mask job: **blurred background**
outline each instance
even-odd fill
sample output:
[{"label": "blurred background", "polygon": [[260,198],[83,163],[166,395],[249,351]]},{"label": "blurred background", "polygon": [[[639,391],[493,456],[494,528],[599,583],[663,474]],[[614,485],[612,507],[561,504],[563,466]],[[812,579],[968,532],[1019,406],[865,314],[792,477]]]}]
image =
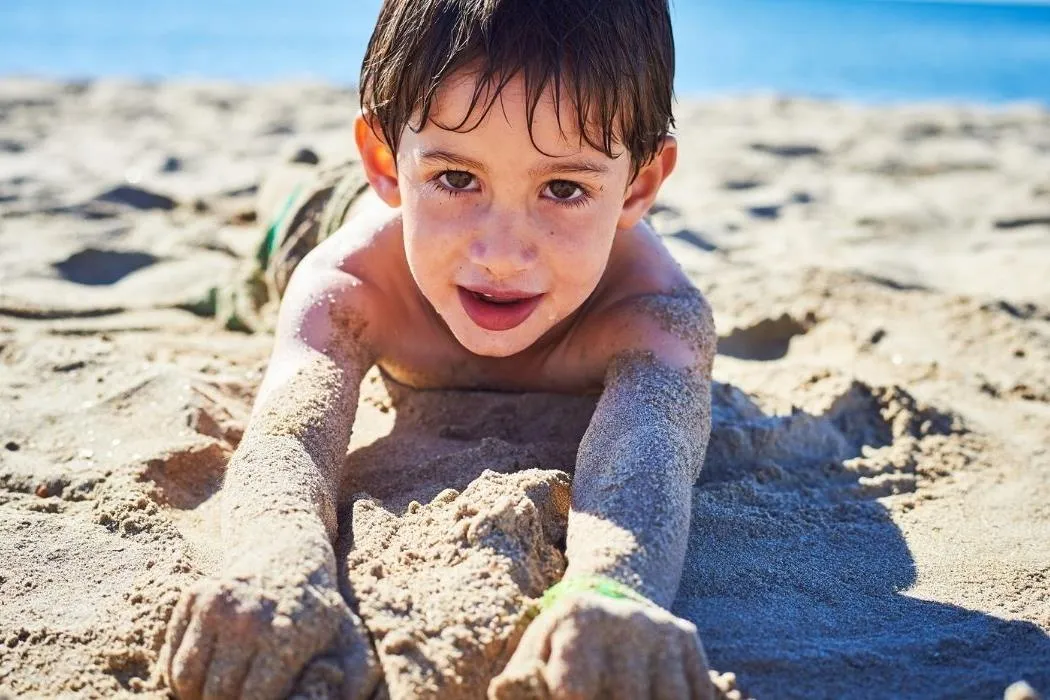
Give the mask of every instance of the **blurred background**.
[{"label": "blurred background", "polygon": [[[678,52],[678,93],[684,97],[718,93],[767,91],[878,102],[940,100],[988,102],[1023,101],[1050,102],[1050,3],[871,0],[676,0],[674,10]],[[137,78],[213,78],[252,82],[306,78],[353,85],[380,0],[314,0],[294,3],[278,0],[91,0],[4,0],[0,5],[0,75],[32,75],[75,79],[118,76]]]}]

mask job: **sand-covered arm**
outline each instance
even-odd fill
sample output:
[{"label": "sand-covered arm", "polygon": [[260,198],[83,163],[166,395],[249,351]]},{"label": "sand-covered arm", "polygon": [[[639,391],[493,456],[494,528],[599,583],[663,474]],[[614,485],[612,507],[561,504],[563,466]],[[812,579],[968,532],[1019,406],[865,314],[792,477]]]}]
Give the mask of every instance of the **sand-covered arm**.
[{"label": "sand-covered arm", "polygon": [[677,366],[651,351],[627,351],[613,358],[602,395],[578,453],[567,539],[568,578],[599,575],[617,580],[664,607],[670,607],[678,587],[685,554],[690,519],[692,487],[703,463],[710,427],[710,375],[702,368]]},{"label": "sand-covered arm", "polygon": [[629,586],[665,608],[671,605],[681,576],[690,521],[692,487],[703,465],[711,424],[710,378],[716,340],[710,308],[699,292],[691,289],[675,294],[646,296],[632,301],[620,315],[621,330],[615,333],[614,350],[608,367],[604,390],[578,452],[567,538],[567,577],[602,574]]},{"label": "sand-covered arm", "polygon": [[323,270],[294,277],[282,304],[274,350],[245,434],[228,467],[223,492],[223,540],[227,565],[233,565],[255,547],[268,547],[286,531],[305,547],[304,536],[318,537],[329,548],[337,533],[336,499],[357,404],[360,383],[372,360],[365,335],[367,328],[366,315],[354,309],[361,304],[360,282],[337,271]]},{"label": "sand-covered arm", "polygon": [[317,653],[339,646],[348,684],[365,692],[374,680],[375,663],[364,629],[340,595],[332,542],[337,532],[336,503],[345,454],[356,409],[360,381],[371,362],[367,339],[367,313],[361,310],[363,292],[358,281],[335,270],[305,268],[307,258],[293,278],[283,301],[271,360],[244,437],[229,464],[222,494],[223,563],[219,572],[186,590],[172,615],[160,661],[165,678],[180,697],[280,697],[288,692],[303,666]]},{"label": "sand-covered arm", "polygon": [[[709,307],[699,293],[691,289],[672,294],[633,298],[588,346],[609,348],[610,357],[604,390],[578,452],[567,538],[568,567],[562,584],[545,596],[545,609],[529,626],[510,662],[489,688],[489,697],[496,700],[549,697],[619,697],[699,700],[714,697],[706,659],[695,625],[668,612],[681,576],[689,529],[692,487],[704,460],[711,422],[710,375],[716,341]],[[619,583],[619,592],[603,583],[607,578]],[[606,594],[630,593],[624,600]],[[651,602],[636,599],[638,592]]]}]

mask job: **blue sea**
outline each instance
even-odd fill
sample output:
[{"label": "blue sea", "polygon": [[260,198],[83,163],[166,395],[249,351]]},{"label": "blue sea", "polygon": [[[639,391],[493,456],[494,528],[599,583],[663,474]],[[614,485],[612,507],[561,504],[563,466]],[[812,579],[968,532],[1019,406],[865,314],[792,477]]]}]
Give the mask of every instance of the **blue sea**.
[{"label": "blue sea", "polygon": [[[921,0],[673,0],[677,50],[677,93],[683,96],[773,91],[879,102],[943,99],[972,102],[1038,101],[1050,105],[1050,2],[965,2]],[[377,0],[0,0],[0,74],[63,77],[214,78],[256,82],[308,77],[346,84],[355,83],[366,42],[380,4]]]}]

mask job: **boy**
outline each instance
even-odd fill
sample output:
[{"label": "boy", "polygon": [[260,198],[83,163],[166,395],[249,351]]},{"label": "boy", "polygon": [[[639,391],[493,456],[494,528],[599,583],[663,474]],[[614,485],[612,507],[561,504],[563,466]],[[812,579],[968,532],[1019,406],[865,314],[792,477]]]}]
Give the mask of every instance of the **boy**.
[{"label": "boy", "polygon": [[[716,344],[710,310],[642,218],[676,163],[677,145],[670,135],[673,44],[666,0],[385,0],[364,63],[355,136],[368,188],[351,187],[301,197],[285,250],[310,248],[283,291],[273,353],[243,440],[229,463],[223,495],[224,566],[221,574],[187,590],[172,616],[160,667],[180,697],[275,697],[286,694],[310,657],[338,644],[347,661],[347,696],[368,692],[376,673],[366,632],[339,594],[332,543],[344,460],[362,377],[374,363],[390,379],[419,389],[470,388],[602,394],[578,452],[567,538],[568,571],[528,628],[504,673],[491,683],[489,697],[624,698],[700,698],[712,692],[695,626],[666,612],[674,598],[685,557],[692,485],[702,464],[710,426],[710,371]],[[273,274],[279,292],[286,274]]]}]

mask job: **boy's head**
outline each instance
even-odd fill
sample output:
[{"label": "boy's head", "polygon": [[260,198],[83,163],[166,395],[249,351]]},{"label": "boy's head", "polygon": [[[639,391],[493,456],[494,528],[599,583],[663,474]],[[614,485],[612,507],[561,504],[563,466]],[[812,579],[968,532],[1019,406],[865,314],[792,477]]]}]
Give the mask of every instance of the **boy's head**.
[{"label": "boy's head", "polygon": [[389,205],[401,207],[407,258],[416,283],[461,344],[481,355],[507,356],[524,350],[577,310],[596,288],[604,272],[616,232],[634,226],[645,213],[675,162],[676,146],[667,135],[673,123],[671,114],[674,49],[666,0],[385,0],[366,54],[361,77],[362,118],[357,123],[357,143],[374,189]]}]

